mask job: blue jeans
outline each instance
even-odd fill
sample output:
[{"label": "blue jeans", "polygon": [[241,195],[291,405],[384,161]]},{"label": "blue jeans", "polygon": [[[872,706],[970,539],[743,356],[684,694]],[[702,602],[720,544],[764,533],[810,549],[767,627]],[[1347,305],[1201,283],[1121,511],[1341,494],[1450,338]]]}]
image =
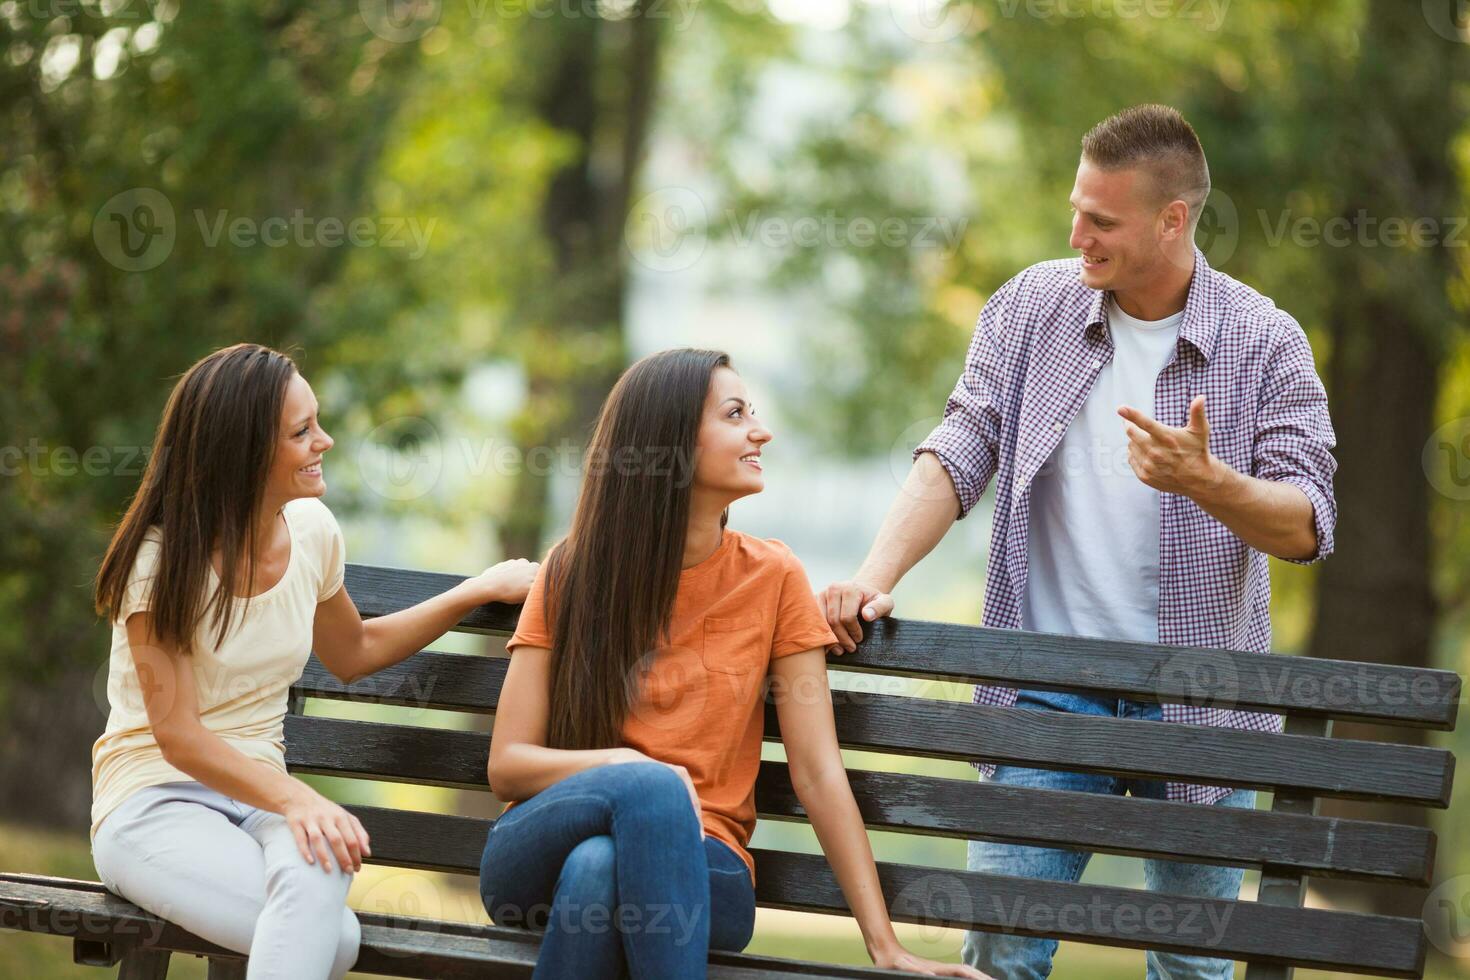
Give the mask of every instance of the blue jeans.
[{"label": "blue jeans", "polygon": [[672,769],[659,763],[626,763],[590,768],[559,781],[515,806],[492,826],[482,857],[479,886],[484,906],[497,924],[544,930],[533,978],[657,978],[705,978],[709,948],[740,952],[749,942],[754,929],[755,899],[750,870],[734,849],[713,837],[704,838],[686,786]]},{"label": "blue jeans", "polygon": [[[1091,854],[1086,852],[970,840],[967,865],[970,870],[1012,876],[1075,882],[1080,878]],[[1030,980],[1049,976],[1058,941],[1005,934],[968,931],[962,949],[964,961],[990,975],[1008,980]],[[1237,899],[1243,873],[1243,869],[1145,858],[1145,879],[1148,890],[1189,897]],[[999,766],[992,780],[1008,785],[1120,795],[1130,791],[1134,796],[1165,799],[1165,783],[1154,780]],[[1017,708],[1152,720],[1161,720],[1160,704],[1041,691],[1020,691]],[[1227,959],[1151,951],[1146,954],[1148,980],[1229,980],[1233,975],[1233,962]],[[1215,805],[1254,809],[1255,790],[1235,789]]]}]

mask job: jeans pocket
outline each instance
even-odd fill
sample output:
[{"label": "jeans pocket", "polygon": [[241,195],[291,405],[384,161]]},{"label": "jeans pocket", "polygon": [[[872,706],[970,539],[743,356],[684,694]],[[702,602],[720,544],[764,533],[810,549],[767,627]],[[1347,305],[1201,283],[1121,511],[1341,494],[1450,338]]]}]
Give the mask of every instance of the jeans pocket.
[{"label": "jeans pocket", "polygon": [[710,948],[738,952],[744,949],[753,936],[755,921],[755,902],[748,871],[724,872],[711,870],[710,883]]}]

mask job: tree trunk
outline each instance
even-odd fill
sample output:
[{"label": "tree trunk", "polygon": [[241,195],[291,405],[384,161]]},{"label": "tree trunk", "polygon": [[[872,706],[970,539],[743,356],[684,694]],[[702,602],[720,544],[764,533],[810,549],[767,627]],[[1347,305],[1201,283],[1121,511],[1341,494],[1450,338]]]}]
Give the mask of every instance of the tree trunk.
[{"label": "tree trunk", "polygon": [[49,672],[40,679],[12,678],[8,683],[4,734],[0,746],[0,819],[52,830],[85,833],[89,827],[91,802],[90,755],[93,742],[102,734],[106,723],[106,637],[104,633],[95,663]]},{"label": "tree trunk", "polygon": [[552,280],[529,311],[524,363],[529,400],[516,425],[517,446],[524,464],[516,475],[509,511],[500,521],[500,540],[505,556],[539,556],[546,529],[550,474],[533,462],[539,446],[552,450],[542,459],[570,460],[563,446],[583,447],[602,402],[627,360],[622,319],[626,279],[621,237],[646,140],[657,78],[660,21],[650,14],[650,0],[642,0],[625,21],[590,18],[551,21],[538,29],[556,34],[547,38],[550,64],[538,111],[546,123],[575,138],[577,151],[552,179],[542,211],[543,227],[554,257]]},{"label": "tree trunk", "polygon": [[[1439,362],[1452,315],[1445,288],[1454,268],[1444,246],[1421,250],[1393,244],[1382,222],[1389,218],[1432,218],[1445,235],[1444,219],[1455,213],[1451,144],[1458,122],[1450,94],[1455,61],[1465,49],[1438,35],[1392,0],[1374,0],[1360,36],[1364,47],[1353,87],[1341,104],[1359,107],[1354,117],[1344,120],[1342,143],[1331,155],[1339,172],[1340,214],[1353,223],[1357,245],[1329,249],[1335,284],[1330,310],[1332,411],[1338,439],[1336,552],[1319,569],[1310,653],[1321,658],[1431,666],[1436,606],[1431,583],[1430,492],[1420,460],[1440,385]],[[1419,916],[1423,900],[1422,889],[1368,889],[1321,881],[1320,888],[1331,900],[1392,914]],[[1429,816],[1423,808],[1330,802],[1324,813],[1425,824]],[[1423,731],[1342,724],[1334,729],[1342,737],[1424,744]]]}]

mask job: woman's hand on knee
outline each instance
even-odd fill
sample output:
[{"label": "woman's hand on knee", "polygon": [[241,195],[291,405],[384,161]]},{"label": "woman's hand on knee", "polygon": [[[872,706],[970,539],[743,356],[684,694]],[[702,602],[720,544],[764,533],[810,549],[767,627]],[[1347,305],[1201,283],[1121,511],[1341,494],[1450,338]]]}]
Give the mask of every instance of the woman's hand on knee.
[{"label": "woman's hand on knee", "polygon": [[337,865],[345,872],[354,873],[361,870],[363,856],[371,856],[368,834],[358,818],[339,805],[327,799],[303,783],[301,793],[286,805],[282,812],[292,832],[304,860],[309,864],[320,862],[323,871],[329,873],[332,869],[332,855],[336,856]]},{"label": "woman's hand on knee", "polygon": [[622,747],[615,751],[612,764],[647,762],[666,766],[678,775],[687,789],[701,832],[702,839],[707,836],[703,826],[701,805],[696,788],[686,767],[660,761],[632,748]]}]

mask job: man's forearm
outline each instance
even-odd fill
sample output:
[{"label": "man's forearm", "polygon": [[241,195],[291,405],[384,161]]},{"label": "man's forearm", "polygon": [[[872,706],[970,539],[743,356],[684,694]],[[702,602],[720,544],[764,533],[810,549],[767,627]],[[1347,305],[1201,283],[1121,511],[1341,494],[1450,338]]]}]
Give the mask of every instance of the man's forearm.
[{"label": "man's forearm", "polygon": [[1263,480],[1243,474],[1214,458],[1215,477],[1206,487],[1190,495],[1200,507],[1223,524],[1247,544],[1260,551],[1280,558],[1303,559],[1312,557],[1318,549],[1313,505],[1301,489],[1289,483]]},{"label": "man's forearm", "polygon": [[958,517],[960,501],[950,476],[933,453],[926,452],[919,455],[888,512],[867,557],[855,576],[855,580],[884,592],[891,592],[901,578],[936,546]]}]

